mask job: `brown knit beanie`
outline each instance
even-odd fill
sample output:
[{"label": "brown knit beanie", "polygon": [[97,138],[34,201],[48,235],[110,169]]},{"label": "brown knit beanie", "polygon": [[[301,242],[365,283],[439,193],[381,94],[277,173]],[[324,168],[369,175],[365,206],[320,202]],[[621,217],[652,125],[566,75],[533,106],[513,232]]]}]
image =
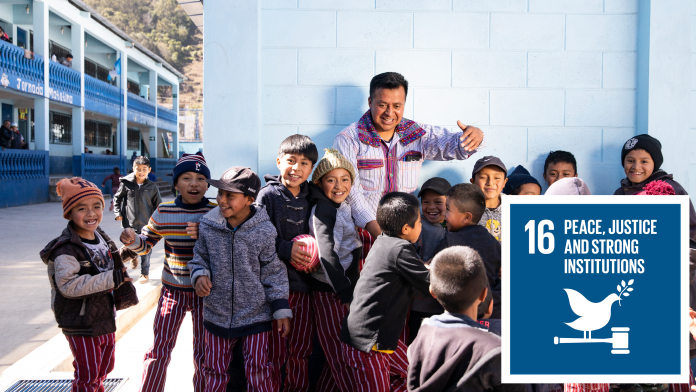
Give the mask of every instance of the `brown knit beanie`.
[{"label": "brown knit beanie", "polygon": [[312,182],[318,184],[320,179],[327,173],[335,169],[342,168],[348,171],[351,177],[351,184],[353,184],[355,180],[355,173],[353,165],[337,150],[332,148],[324,149],[325,153],[324,157],[318,162],[312,177]]},{"label": "brown knit beanie", "polygon": [[92,197],[96,197],[100,199],[103,207],[105,204],[101,189],[92,183],[79,177],[74,177],[69,179],[65,178],[59,181],[56,185],[56,189],[59,196],[61,196],[63,209],[64,211],[63,215],[65,219],[69,219],[68,214],[72,208],[82,200]]}]

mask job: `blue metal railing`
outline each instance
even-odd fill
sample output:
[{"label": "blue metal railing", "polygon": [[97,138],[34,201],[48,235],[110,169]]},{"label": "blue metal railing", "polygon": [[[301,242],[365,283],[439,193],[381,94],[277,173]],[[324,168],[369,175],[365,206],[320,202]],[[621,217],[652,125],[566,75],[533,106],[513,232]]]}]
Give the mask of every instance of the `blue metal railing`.
[{"label": "blue metal railing", "polygon": [[82,154],[84,162],[84,175],[100,175],[105,177],[113,172],[114,167],[120,167],[121,157],[119,156],[95,154]]},{"label": "blue metal railing", "polygon": [[[49,65],[49,87],[54,90],[65,92],[74,96],[79,100],[80,92],[80,72],[74,70],[56,62],[50,60]],[[79,105],[79,102],[74,103]]]},{"label": "blue metal railing", "polygon": [[154,103],[141,97],[129,92],[128,95],[128,110],[130,111],[132,110],[154,118],[156,116],[155,111],[155,107]]},{"label": "blue metal railing", "polygon": [[[11,77],[16,77],[34,84],[42,86],[44,81],[43,72],[43,57],[36,55],[34,60],[24,57],[25,50],[9,43],[0,40],[0,69]],[[16,84],[16,80],[9,79],[9,87],[22,90]]]},{"label": "blue metal railing", "polygon": [[0,151],[0,181],[35,179],[48,178],[48,151],[13,150],[7,149],[4,151]]},{"label": "blue metal railing", "polygon": [[87,110],[94,111],[113,116],[117,118],[123,101],[121,91],[118,87],[112,85],[85,74],[85,107]]},{"label": "blue metal railing", "polygon": [[158,119],[161,120],[167,121],[176,124],[177,120],[177,114],[175,110],[166,108],[160,105],[158,105],[157,113],[158,115]]}]

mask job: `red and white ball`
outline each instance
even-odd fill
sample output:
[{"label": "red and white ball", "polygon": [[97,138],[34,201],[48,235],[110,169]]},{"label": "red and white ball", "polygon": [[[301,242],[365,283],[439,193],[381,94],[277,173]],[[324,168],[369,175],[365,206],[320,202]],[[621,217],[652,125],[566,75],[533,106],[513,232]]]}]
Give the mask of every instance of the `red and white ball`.
[{"label": "red and white ball", "polygon": [[304,234],[296,237],[292,239],[293,242],[300,241],[306,245],[300,247],[302,250],[311,254],[311,260],[308,266],[296,264],[291,261],[291,263],[296,269],[300,271],[304,271],[307,269],[315,267],[319,264],[318,247],[316,239],[310,235]]}]

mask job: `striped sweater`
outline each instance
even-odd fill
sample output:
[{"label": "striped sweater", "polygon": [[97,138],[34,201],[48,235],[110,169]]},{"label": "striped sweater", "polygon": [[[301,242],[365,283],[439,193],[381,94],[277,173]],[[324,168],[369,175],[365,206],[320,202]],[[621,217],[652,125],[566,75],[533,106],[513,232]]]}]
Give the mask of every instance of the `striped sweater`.
[{"label": "striped sweater", "polygon": [[186,234],[187,222],[199,222],[200,218],[218,205],[206,199],[195,205],[183,203],[180,196],[173,201],[161,203],[151,217],[147,225],[142,230],[141,234],[137,235],[135,241],[126,246],[140,254],[147,254],[163,237],[165,241],[165,255],[164,268],[162,274],[162,283],[170,289],[194,292],[187,263],[193,258],[193,249],[196,241]]}]

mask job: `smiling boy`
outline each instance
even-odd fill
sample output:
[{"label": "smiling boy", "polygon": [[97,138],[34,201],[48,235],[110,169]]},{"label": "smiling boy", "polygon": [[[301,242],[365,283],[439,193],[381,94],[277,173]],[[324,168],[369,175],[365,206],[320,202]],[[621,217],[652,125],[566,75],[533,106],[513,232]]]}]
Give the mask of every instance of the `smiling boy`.
[{"label": "smiling boy", "polygon": [[557,150],[559,151],[551,151],[545,160],[543,176],[549,187],[555,182],[563,178],[570,177],[578,177],[576,160],[572,153],[565,151]]},{"label": "smiling boy", "polygon": [[500,242],[502,232],[501,221],[502,213],[501,209],[502,201],[500,196],[504,187],[508,180],[506,167],[500,159],[494,156],[485,156],[477,161],[474,166],[473,172],[473,176],[470,180],[471,183],[478,186],[483,192],[486,202],[486,208],[482,217],[478,224],[487,228],[490,233]]},{"label": "smiling boy", "polygon": [[313,348],[312,343],[314,332],[312,317],[312,301],[309,282],[309,274],[314,270],[298,271],[297,267],[303,267],[309,263],[309,254],[300,247],[304,243],[291,241],[296,236],[309,233],[310,206],[308,201],[309,185],[307,181],[318,158],[317,148],[309,137],[296,134],[288,137],[280,144],[276,161],[280,174],[275,176],[269,174],[264,176],[266,184],[260,191],[258,197],[259,203],[265,206],[271,223],[276,227],[275,247],[278,257],[286,265],[289,283],[289,304],[293,312],[295,332],[286,339],[279,332],[271,331],[270,342],[272,355],[271,360],[278,372],[285,362],[286,375],[283,388],[291,390],[305,390],[309,387],[308,360]]},{"label": "smiling boy", "polygon": [[194,256],[188,265],[197,295],[204,297],[205,357],[203,367],[205,378],[205,391],[223,392],[230,378],[227,372],[232,359],[234,346],[240,342],[243,346],[245,369],[250,391],[278,391],[280,387],[280,375],[269,360],[269,336],[275,319],[278,330],[284,332],[284,337],[289,334],[292,314],[288,302],[288,280],[285,265],[278,259],[275,249],[276,229],[271,223],[263,205],[254,203],[260,189],[260,179],[251,169],[243,167],[233,167],[224,172],[220,180],[207,180],[210,185],[218,188],[218,206],[201,218],[198,237],[194,249]]}]

